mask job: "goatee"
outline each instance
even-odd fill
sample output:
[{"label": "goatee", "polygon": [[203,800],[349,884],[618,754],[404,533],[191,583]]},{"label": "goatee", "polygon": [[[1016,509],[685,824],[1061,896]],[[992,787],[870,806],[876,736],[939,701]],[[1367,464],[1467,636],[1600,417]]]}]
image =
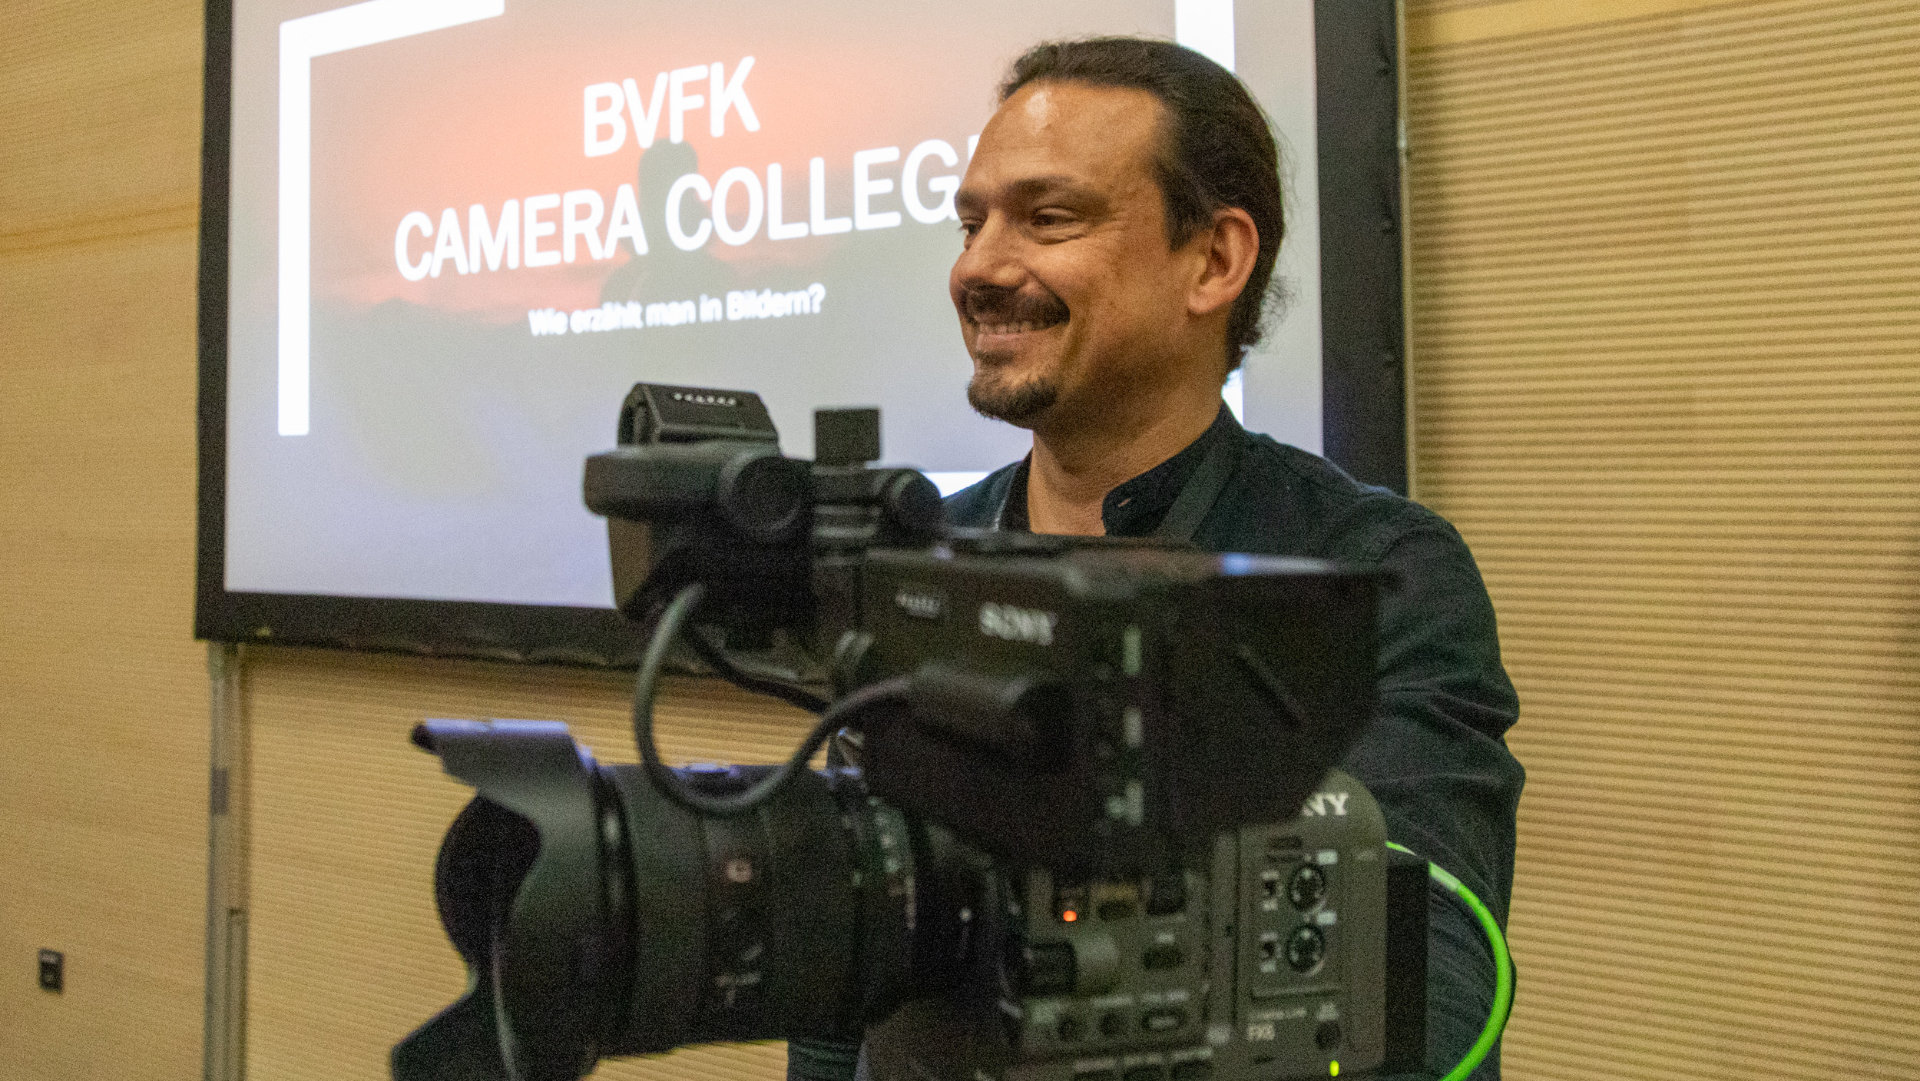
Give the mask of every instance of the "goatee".
[{"label": "goatee", "polygon": [[1049,380],[1041,379],[1018,385],[1008,385],[988,371],[977,371],[969,383],[967,393],[969,404],[981,415],[1022,427],[1030,427],[1032,422],[1055,404],[1059,396],[1057,386]]}]

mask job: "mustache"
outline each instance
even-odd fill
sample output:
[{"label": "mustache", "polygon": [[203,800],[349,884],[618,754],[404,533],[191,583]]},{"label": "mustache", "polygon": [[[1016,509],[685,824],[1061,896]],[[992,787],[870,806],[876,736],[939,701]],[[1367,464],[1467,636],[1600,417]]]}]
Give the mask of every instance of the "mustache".
[{"label": "mustache", "polygon": [[959,307],[963,315],[970,321],[978,323],[1013,323],[1030,322],[1048,324],[1066,321],[1069,314],[1066,304],[1049,291],[1038,294],[1024,292],[1016,288],[979,284],[966,286],[961,293]]}]

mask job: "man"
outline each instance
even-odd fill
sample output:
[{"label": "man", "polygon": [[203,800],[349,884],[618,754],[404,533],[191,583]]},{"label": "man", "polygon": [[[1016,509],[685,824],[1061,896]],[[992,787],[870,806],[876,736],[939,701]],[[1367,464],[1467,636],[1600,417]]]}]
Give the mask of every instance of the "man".
[{"label": "man", "polygon": [[[1384,807],[1390,836],[1455,873],[1504,920],[1511,883],[1515,813],[1524,774],[1501,741],[1518,708],[1500,661],[1492,609],[1471,557],[1455,530],[1432,512],[1381,489],[1360,484],[1323,459],[1243,430],[1221,404],[1219,386],[1260,334],[1260,320],[1283,229],[1277,153],[1263,114],[1233,75],[1197,54],[1163,41],[1103,39],[1041,45],[1016,61],[955,198],[965,245],[950,274],[950,290],[975,368],[968,395],[976,410],[1033,431],[1032,454],[948,500],[953,524],[1051,533],[1188,539],[1201,548],[1384,564],[1402,583],[1382,604],[1379,716],[1345,763]],[[1471,919],[1443,898],[1430,905],[1429,1064],[1438,1075],[1463,1057],[1491,1009],[1493,961]],[[824,1048],[795,1044],[791,1075],[823,1076]],[[1497,1079],[1497,1058],[1474,1075]]]}]

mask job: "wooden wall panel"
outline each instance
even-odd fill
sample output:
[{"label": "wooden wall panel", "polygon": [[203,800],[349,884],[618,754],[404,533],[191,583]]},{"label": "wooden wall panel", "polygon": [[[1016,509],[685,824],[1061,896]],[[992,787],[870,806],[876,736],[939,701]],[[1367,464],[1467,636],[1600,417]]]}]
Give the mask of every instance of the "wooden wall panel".
[{"label": "wooden wall panel", "polygon": [[1523,979],[1505,1053],[1509,1076],[1546,1080],[1920,1077],[1920,555],[1920,66],[1920,6],[1898,0],[1733,3],[1435,3],[1410,6],[1409,120],[1417,491],[1469,536],[1489,581],[1524,710],[1510,743],[1528,769],[1512,933]]},{"label": "wooden wall panel", "polygon": [[[111,8],[70,2],[8,5],[0,41],[0,1075],[30,1081],[196,1077],[200,1069],[208,730],[204,650],[191,640],[194,497],[194,315],[201,6],[171,2]],[[43,947],[67,954],[67,991],[55,996],[35,986],[35,954]]]}]

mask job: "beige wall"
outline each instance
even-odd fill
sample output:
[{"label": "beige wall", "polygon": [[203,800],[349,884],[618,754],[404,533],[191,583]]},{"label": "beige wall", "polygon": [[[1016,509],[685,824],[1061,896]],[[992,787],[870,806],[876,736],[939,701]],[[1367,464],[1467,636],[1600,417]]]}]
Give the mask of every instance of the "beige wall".
[{"label": "beige wall", "polygon": [[[0,1075],[33,1080],[197,1076],[200,1063],[208,744],[204,650],[189,638],[194,549],[195,271],[201,38],[199,5],[165,1],[149,4],[12,3],[0,11]],[[38,990],[33,977],[38,948],[66,952],[69,990],[57,997]]]},{"label": "beige wall", "polygon": [[1510,743],[1528,768],[1512,929],[1522,988],[1505,1053],[1510,1076],[1532,1080],[1920,1077],[1920,586],[1920,73],[1920,6],[1907,1],[1551,2],[1419,4],[1409,80],[1417,460],[1420,494],[1460,524],[1486,570],[1523,711]]},{"label": "beige wall", "polygon": [[[1914,842],[1920,838],[1920,357],[1915,356],[1920,106],[1913,75],[1920,19],[1910,2],[1432,1],[1410,11],[1416,461],[1422,495],[1461,524],[1485,564],[1526,711],[1513,743],[1530,770],[1513,932],[1523,979],[1507,1057],[1513,1078],[1919,1077]],[[10,6],[0,50],[0,838],[0,1073],[29,1080],[192,1077],[199,1073],[208,742],[205,652],[188,637],[192,590],[195,238],[202,8],[198,5],[41,3]],[[621,759],[624,686],[600,673],[271,649],[248,656],[253,832],[251,1065],[256,1078],[377,1078],[390,1040],[459,988],[458,970],[426,905],[432,849],[462,793],[403,738],[420,715],[561,717],[608,758]],[[681,685],[664,721],[671,754],[769,758],[797,729],[729,692]],[[621,1076],[772,1077],[778,1048],[714,1049]],[[34,950],[66,950],[70,990],[54,997],[32,986]]]}]

